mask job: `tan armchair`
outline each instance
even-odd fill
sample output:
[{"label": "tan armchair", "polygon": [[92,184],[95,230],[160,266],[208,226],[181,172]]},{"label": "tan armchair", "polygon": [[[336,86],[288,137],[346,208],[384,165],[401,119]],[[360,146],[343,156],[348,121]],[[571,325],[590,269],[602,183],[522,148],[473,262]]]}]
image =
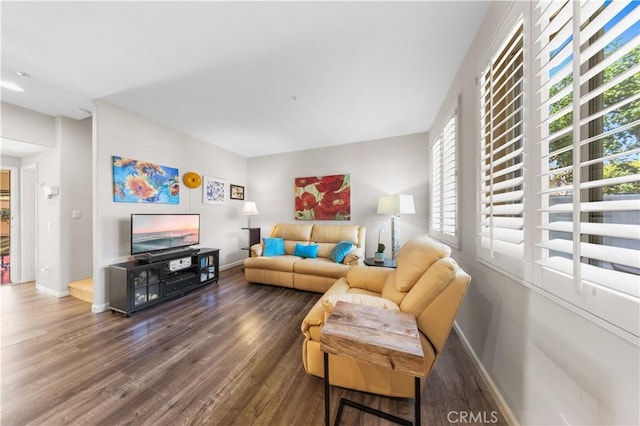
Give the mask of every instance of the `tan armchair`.
[{"label": "tan armchair", "polygon": [[[338,279],[314,306],[303,321],[301,329],[305,337],[302,352],[303,363],[307,373],[323,378],[323,354],[320,348],[320,332],[325,320],[338,300],[354,303],[369,304],[411,313],[416,317],[425,356],[424,372],[426,376],[430,373],[447,340],[456,315],[470,283],[470,276],[464,272],[450,256],[450,248],[426,236],[420,236],[406,243],[400,250],[396,259],[397,269],[361,266],[353,266],[346,277]],[[400,397],[414,397],[414,378],[387,368],[370,365],[348,358],[330,355],[330,381],[332,385],[384,395]]]}]

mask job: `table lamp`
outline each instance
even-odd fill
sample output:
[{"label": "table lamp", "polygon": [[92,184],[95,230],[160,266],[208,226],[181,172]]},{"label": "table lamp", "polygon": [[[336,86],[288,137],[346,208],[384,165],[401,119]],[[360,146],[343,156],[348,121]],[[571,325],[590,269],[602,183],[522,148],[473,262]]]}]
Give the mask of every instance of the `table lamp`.
[{"label": "table lamp", "polygon": [[244,205],[242,210],[241,213],[247,215],[248,217],[248,228],[251,228],[250,222],[252,214],[253,215],[259,215],[259,212],[257,208],[256,203],[251,201],[247,201]]},{"label": "table lamp", "polygon": [[379,197],[378,203],[378,214],[387,214],[391,215],[391,228],[392,250],[392,258],[395,259],[399,250],[399,232],[397,220],[398,220],[400,214],[415,214],[414,200],[412,195],[398,194]]}]

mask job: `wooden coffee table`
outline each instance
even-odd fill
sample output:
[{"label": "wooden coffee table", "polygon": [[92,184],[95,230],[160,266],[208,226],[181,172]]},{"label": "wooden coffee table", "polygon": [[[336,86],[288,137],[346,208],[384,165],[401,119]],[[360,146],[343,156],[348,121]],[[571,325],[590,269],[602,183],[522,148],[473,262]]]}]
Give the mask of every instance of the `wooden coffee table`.
[{"label": "wooden coffee table", "polygon": [[[350,357],[363,362],[386,367],[415,377],[415,425],[420,425],[420,378],[425,376],[424,365],[424,356],[415,317],[407,313],[339,301],[320,332],[320,347],[324,354],[325,418],[325,425],[330,426],[329,371],[329,354]],[[335,424],[339,424],[343,407],[347,405],[402,425],[413,425],[410,421],[341,397]]]}]

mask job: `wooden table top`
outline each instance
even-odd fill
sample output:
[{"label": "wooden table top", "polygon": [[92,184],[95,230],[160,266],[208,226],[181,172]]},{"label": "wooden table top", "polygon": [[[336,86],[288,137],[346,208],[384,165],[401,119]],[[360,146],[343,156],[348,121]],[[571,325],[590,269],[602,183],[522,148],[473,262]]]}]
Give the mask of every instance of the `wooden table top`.
[{"label": "wooden table top", "polygon": [[351,357],[364,362],[385,367],[417,377],[424,377],[424,356],[415,317],[410,314],[402,312],[338,301],[332,313],[321,330],[320,339],[320,347],[322,351],[335,355]]}]

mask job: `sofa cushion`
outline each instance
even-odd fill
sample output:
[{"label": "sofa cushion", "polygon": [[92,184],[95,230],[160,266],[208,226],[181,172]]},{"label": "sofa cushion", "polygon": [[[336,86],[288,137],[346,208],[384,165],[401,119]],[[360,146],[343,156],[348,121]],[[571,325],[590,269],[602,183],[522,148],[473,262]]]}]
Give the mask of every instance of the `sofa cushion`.
[{"label": "sofa cushion", "polygon": [[305,245],[307,244],[296,243],[294,252],[294,256],[299,256],[303,258],[316,258],[318,251],[318,246],[315,244]]},{"label": "sofa cushion", "polygon": [[359,225],[315,225],[310,236],[310,241],[321,243],[332,243],[334,244],[340,241],[348,241],[358,245],[358,233]]},{"label": "sofa cushion", "polygon": [[395,280],[396,289],[401,292],[408,292],[429,267],[439,259],[450,256],[451,249],[446,245],[438,242],[425,235],[410,239],[400,250],[396,258],[396,262],[397,266]]},{"label": "sofa cushion", "polygon": [[311,232],[313,228],[313,224],[293,224],[279,223],[272,229],[271,237],[279,237],[285,240],[304,241],[311,241]]},{"label": "sofa cushion", "polygon": [[328,258],[333,261],[337,263],[342,263],[347,254],[352,250],[354,244],[348,241],[340,241],[334,248],[329,255]]},{"label": "sofa cushion", "polygon": [[318,275],[337,279],[346,276],[349,270],[350,266],[342,264],[338,264],[326,258],[321,258],[320,257],[313,259],[299,259],[293,266],[293,271],[298,274]]},{"label": "sofa cushion", "polygon": [[263,256],[277,256],[284,255],[285,251],[284,240],[281,238],[276,238],[264,237],[263,240],[264,247]]},{"label": "sofa cushion", "polygon": [[284,256],[260,257],[252,257],[245,259],[243,265],[245,269],[249,269],[253,268],[286,272],[293,272],[295,262],[302,260],[298,257],[285,255]]}]

